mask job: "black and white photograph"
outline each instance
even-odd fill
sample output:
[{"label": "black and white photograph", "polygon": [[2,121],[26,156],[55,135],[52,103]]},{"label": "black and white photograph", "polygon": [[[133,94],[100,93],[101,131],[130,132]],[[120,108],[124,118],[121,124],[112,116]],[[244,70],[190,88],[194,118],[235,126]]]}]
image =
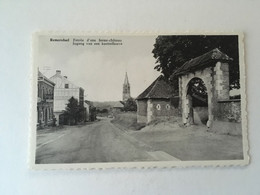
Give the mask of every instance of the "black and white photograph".
[{"label": "black and white photograph", "polygon": [[33,77],[32,81],[33,95],[31,126],[31,164],[33,168],[84,168],[143,167],[206,166],[245,165],[249,163],[248,148],[245,86],[245,71],[243,45],[243,35],[239,33],[198,34],[104,34],[34,33],[33,38]]}]

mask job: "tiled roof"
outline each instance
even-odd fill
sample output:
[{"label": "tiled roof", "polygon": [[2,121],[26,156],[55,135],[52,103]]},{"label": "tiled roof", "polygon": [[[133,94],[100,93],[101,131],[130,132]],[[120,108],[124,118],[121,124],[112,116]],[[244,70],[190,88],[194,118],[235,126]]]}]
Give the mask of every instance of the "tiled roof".
[{"label": "tiled roof", "polygon": [[214,64],[210,62],[223,61],[229,61],[234,60],[227,55],[221,52],[219,49],[216,48],[202,55],[190,60],[186,62],[179,68],[175,71],[171,77],[172,79],[174,76],[178,76],[194,70],[196,70],[210,66],[214,65]]},{"label": "tiled roof", "polygon": [[143,92],[136,98],[137,100],[146,99],[168,99],[172,97],[173,95],[173,88],[167,83],[162,75],[161,75]]},{"label": "tiled roof", "polygon": [[38,79],[42,79],[52,84],[53,85],[55,85],[55,83],[53,82],[44,75],[38,70]]}]

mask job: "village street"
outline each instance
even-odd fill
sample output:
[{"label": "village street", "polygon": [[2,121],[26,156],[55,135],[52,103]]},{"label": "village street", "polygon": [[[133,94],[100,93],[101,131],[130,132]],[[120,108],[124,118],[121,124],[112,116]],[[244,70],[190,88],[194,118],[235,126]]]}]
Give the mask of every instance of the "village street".
[{"label": "village street", "polygon": [[179,127],[178,124],[166,124],[162,123],[155,126],[149,126],[139,131],[125,130],[120,129],[111,123],[111,119],[104,117],[100,117],[99,121],[80,126],[66,126],[60,129],[39,130],[37,134],[37,142],[36,163],[80,163],[103,162],[153,161],[199,160],[217,160],[242,159],[243,157],[241,136],[220,135],[208,132],[201,126],[193,126],[186,128]]},{"label": "village street", "polygon": [[43,130],[38,133],[37,138],[37,142],[36,163],[80,163],[103,162],[116,162],[139,161],[175,160],[179,160],[162,151],[153,151],[152,148],[142,142],[138,141],[127,133],[119,129],[109,122],[112,119],[105,118],[101,118],[100,121],[82,126],[68,126],[63,129],[54,131],[48,130]]}]

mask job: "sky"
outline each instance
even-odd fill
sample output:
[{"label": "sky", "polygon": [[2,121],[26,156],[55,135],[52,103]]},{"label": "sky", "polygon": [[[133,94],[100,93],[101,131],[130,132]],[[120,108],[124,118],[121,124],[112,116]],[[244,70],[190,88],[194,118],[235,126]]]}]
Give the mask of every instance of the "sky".
[{"label": "sky", "polygon": [[[72,36],[58,36],[40,35],[38,41],[36,63],[43,74],[49,78],[55,74],[57,70],[61,70],[61,74],[68,77],[68,79],[76,85],[83,88],[85,91],[85,99],[93,101],[117,101],[122,100],[122,93],[125,74],[127,72],[131,88],[131,96],[135,98],[149,86],[160,74],[158,71],[154,70],[155,62],[152,52],[156,37],[157,36]],[[121,40],[122,45],[86,45],[87,39],[93,39],[100,43],[99,39],[106,40],[114,39]],[[82,39],[85,45],[73,45],[73,39]],[[69,39],[69,42],[61,41],[50,41],[51,37],[53,39]],[[82,43],[82,41],[74,41],[74,43]]]}]

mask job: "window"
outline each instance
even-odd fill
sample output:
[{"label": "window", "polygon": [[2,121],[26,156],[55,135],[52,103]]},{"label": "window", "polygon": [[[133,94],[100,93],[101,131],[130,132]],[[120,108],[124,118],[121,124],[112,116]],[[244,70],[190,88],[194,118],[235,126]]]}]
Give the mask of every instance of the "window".
[{"label": "window", "polygon": [[170,105],[168,104],[166,104],[166,109],[169,110],[170,110]]},{"label": "window", "polygon": [[161,110],[161,105],[159,104],[157,104],[156,108],[158,109],[156,110]]},{"label": "window", "polygon": [[69,88],[69,84],[65,84],[65,88],[69,89],[67,88]]}]

